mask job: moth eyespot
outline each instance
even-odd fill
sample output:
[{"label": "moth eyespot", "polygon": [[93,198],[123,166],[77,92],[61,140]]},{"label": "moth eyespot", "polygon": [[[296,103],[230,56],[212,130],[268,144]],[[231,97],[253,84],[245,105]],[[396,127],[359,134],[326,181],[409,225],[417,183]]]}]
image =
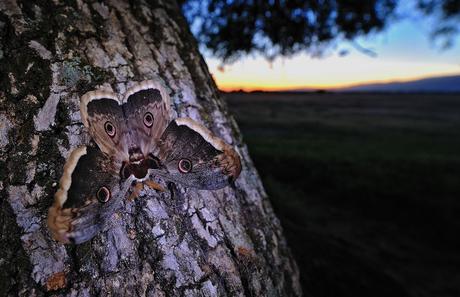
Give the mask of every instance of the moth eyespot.
[{"label": "moth eyespot", "polygon": [[109,121],[107,121],[106,123],[105,121],[104,127],[106,132],[110,137],[114,137],[116,133],[116,129],[114,125]]},{"label": "moth eyespot", "polygon": [[191,171],[192,169],[192,162],[188,159],[181,159],[178,164],[178,170],[182,173],[187,173]]},{"label": "moth eyespot", "polygon": [[96,195],[99,202],[104,203],[108,202],[110,200],[111,196],[110,190],[107,187],[103,186],[98,191]]},{"label": "moth eyespot", "polygon": [[145,126],[149,128],[153,125],[154,119],[153,115],[149,112],[148,112],[146,113],[145,114],[143,120]]}]

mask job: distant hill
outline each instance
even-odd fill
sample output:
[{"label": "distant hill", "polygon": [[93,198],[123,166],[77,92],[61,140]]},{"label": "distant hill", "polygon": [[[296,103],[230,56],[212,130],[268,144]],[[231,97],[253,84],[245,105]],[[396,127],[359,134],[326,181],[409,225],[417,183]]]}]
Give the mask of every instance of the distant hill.
[{"label": "distant hill", "polygon": [[460,92],[460,74],[455,76],[449,76],[429,78],[405,82],[396,82],[384,83],[366,84],[359,85],[338,89],[337,91],[380,92]]},{"label": "distant hill", "polygon": [[401,92],[405,93],[420,92],[439,93],[437,92],[456,93],[460,93],[460,75],[451,76],[435,77],[403,82],[397,81],[386,83],[382,83],[362,84],[346,87],[334,89],[301,88],[297,89],[274,91],[270,91],[256,90],[248,92],[242,91],[244,90],[224,92],[222,93],[286,93],[290,94],[295,93],[310,93],[314,92],[316,93],[339,92]]}]

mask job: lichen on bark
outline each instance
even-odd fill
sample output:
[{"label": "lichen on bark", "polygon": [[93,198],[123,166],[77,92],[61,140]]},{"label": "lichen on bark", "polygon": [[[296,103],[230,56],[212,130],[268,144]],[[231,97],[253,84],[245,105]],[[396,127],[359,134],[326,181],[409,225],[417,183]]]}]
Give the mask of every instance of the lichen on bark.
[{"label": "lichen on bark", "polygon": [[[39,295],[47,293],[59,295],[83,295],[216,296],[297,296],[301,295],[297,268],[284,239],[280,225],[272,209],[237,126],[222,100],[177,4],[172,1],[129,1],[113,0],[102,3],[87,0],[65,1],[30,1],[6,0],[0,2],[0,186],[2,209],[0,216],[1,230],[0,295]],[[202,123],[234,147],[242,157],[243,171],[234,186],[216,191],[198,191],[177,186],[169,193],[159,193],[145,189],[135,202],[125,201],[123,210],[115,214],[110,227],[90,241],[78,246],[62,246],[50,238],[46,225],[47,208],[51,205],[65,159],[73,148],[91,141],[81,122],[79,111],[79,97],[87,91],[101,86],[122,93],[134,82],[147,79],[158,79],[165,85],[172,99],[173,117],[188,116]]]}]

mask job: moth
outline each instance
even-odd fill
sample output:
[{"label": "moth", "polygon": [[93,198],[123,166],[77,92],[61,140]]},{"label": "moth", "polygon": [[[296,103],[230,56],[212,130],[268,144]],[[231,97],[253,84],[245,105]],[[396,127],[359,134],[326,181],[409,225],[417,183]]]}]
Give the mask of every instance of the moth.
[{"label": "moth", "polygon": [[90,239],[107,226],[115,212],[122,207],[124,198],[137,196],[144,185],[163,192],[163,187],[152,180],[158,176],[167,181],[181,184],[187,187],[206,190],[216,190],[229,185],[238,177],[241,171],[240,157],[232,147],[214,135],[204,126],[189,118],[170,119],[170,98],[164,87],[158,82],[150,80],[138,83],[128,89],[124,95],[120,96],[113,92],[101,90],[89,92],[82,96],[80,102],[80,110],[82,121],[97,146],[86,146],[75,149],[66,161],[54,202],[48,213],[48,227],[53,238],[64,243],[81,243]]}]

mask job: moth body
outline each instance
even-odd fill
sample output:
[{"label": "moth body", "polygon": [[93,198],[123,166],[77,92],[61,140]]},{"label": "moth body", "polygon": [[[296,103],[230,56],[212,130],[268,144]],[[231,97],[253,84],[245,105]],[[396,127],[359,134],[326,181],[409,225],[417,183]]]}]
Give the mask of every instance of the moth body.
[{"label": "moth body", "polygon": [[149,80],[133,85],[122,97],[112,92],[103,90],[91,91],[82,96],[80,103],[81,119],[97,146],[90,146],[78,148],[73,151],[66,162],[54,203],[49,210],[48,225],[53,238],[64,243],[80,243],[90,239],[107,226],[113,215],[123,204],[127,197],[136,197],[143,186],[139,181],[158,191],[164,189],[153,180],[159,176],[167,182],[173,182],[196,189],[215,190],[228,186],[238,177],[241,171],[240,158],[234,149],[199,123],[189,118],[180,118],[172,120],[170,116],[170,98],[164,87],[156,81]]}]

